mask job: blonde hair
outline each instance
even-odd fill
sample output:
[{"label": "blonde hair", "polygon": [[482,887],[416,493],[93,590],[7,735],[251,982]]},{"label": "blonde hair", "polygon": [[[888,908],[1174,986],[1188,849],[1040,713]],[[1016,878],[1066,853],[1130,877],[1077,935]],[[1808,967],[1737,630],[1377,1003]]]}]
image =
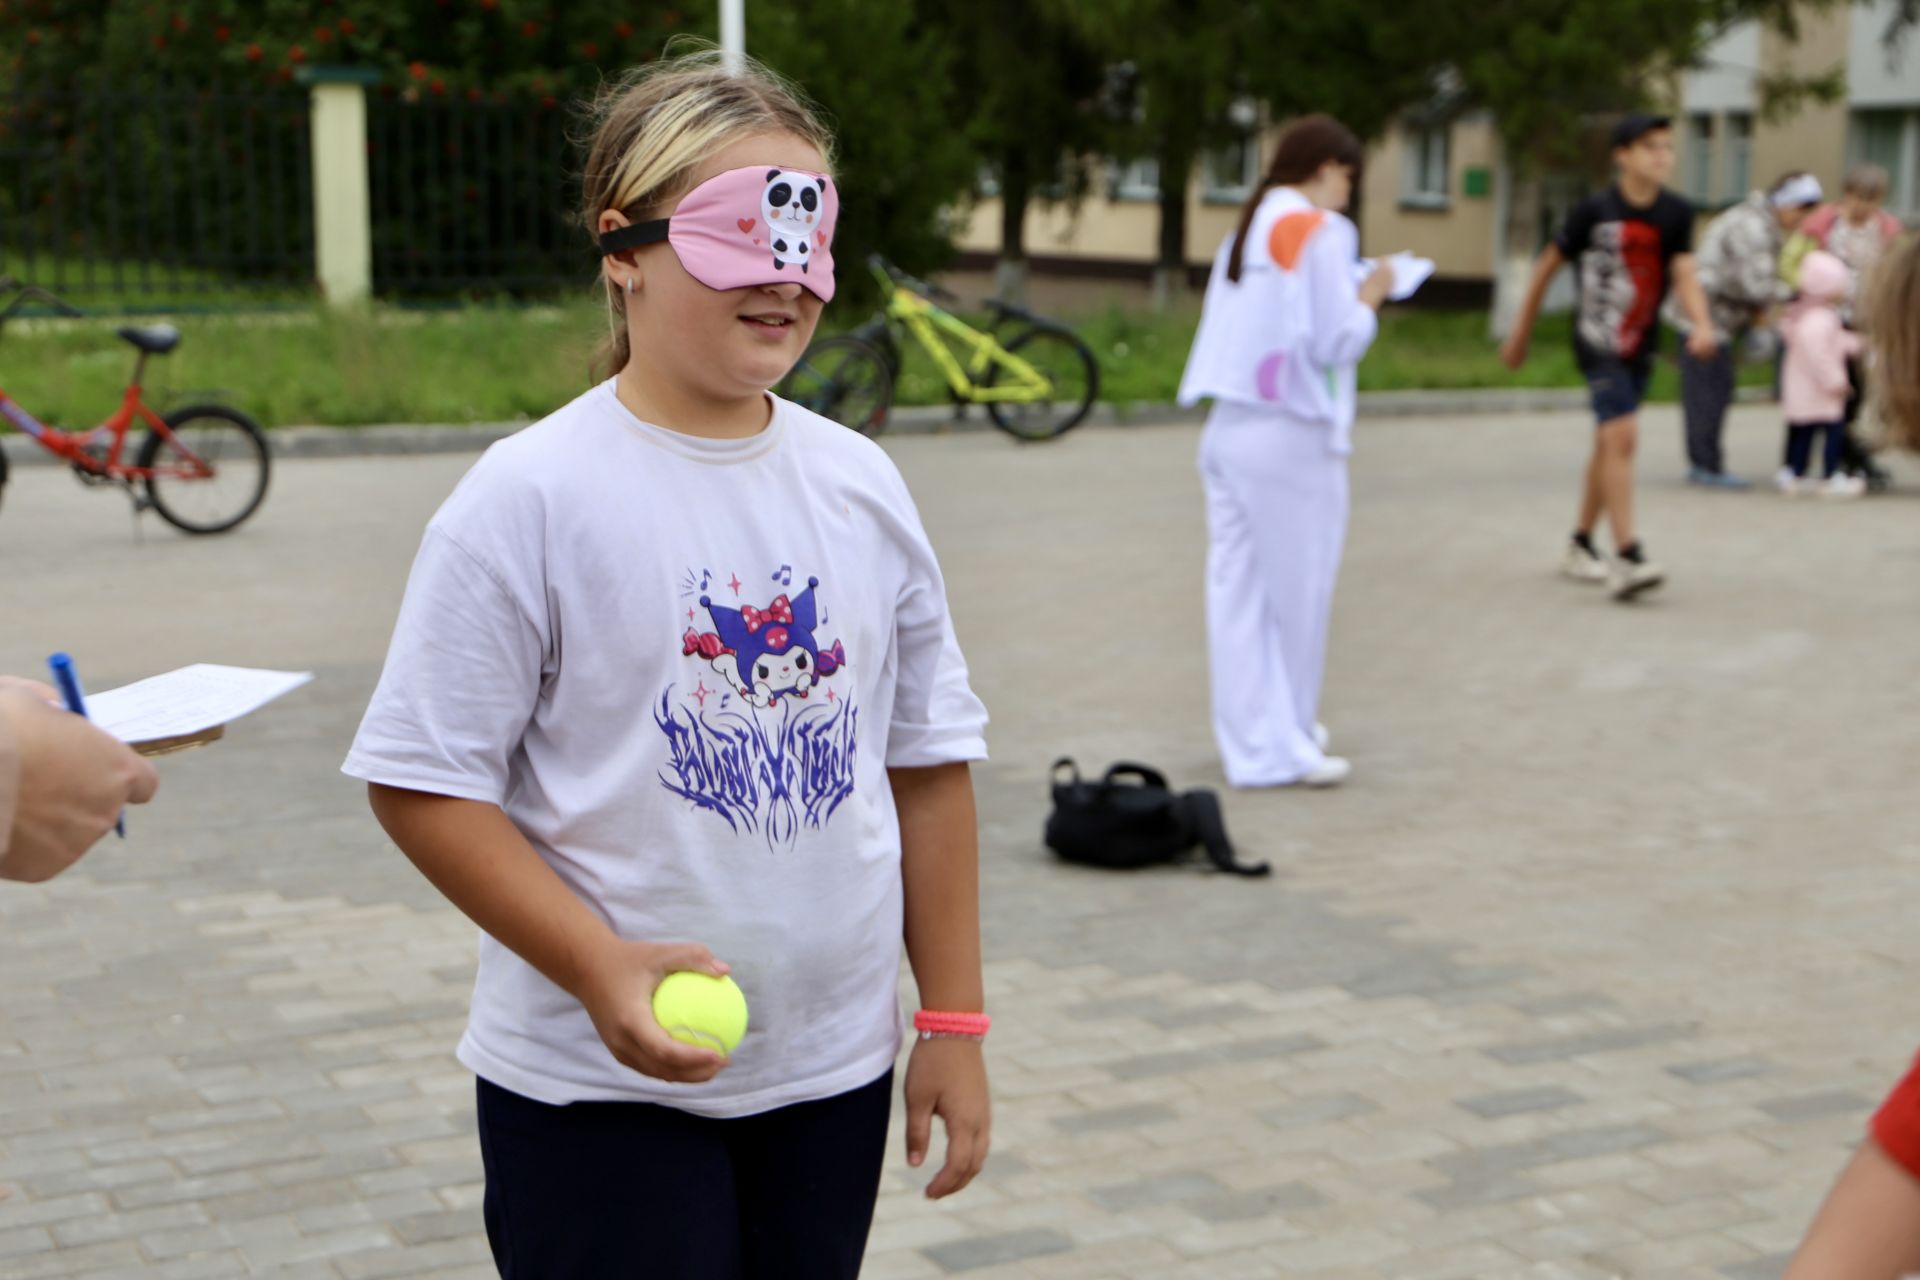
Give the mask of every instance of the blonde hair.
[{"label": "blonde hair", "polygon": [[[605,86],[585,108],[589,133],[582,179],[581,221],[589,235],[598,238],[600,214],[613,208],[634,222],[658,217],[689,189],[690,176],[707,156],[741,137],[786,132],[813,144],[832,164],[833,136],[799,89],[754,59],[743,59],[737,69],[727,66],[717,48],[693,42],[677,42],[666,59],[632,70]],[[631,356],[623,293],[602,275],[611,334],[595,363],[611,377],[626,365]]]},{"label": "blonde hair", "polygon": [[1877,355],[1875,374],[1880,414],[1885,423],[1889,442],[1911,450],[1920,450],[1920,232],[1906,234],[1889,247],[1876,264],[1868,293],[1866,328]]}]

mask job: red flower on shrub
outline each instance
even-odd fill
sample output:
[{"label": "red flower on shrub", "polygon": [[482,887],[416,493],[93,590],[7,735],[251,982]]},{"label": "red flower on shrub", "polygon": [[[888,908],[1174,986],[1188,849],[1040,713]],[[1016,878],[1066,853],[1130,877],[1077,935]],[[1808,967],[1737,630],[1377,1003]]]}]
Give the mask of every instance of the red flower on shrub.
[{"label": "red flower on shrub", "polygon": [[152,37],[152,43],[153,47],[157,52],[166,49],[166,40],[163,35],[157,34]]},{"label": "red flower on shrub", "polygon": [[553,110],[557,104],[556,99],[552,94],[541,96],[540,105],[543,110]]},{"label": "red flower on shrub", "polygon": [[600,51],[599,46],[596,42],[588,40],[581,45],[581,52],[584,57],[590,60],[598,59]]},{"label": "red flower on shrub", "polygon": [[436,96],[444,96],[446,89],[444,82],[440,78],[435,78],[429,82],[429,91]]},{"label": "red flower on shrub", "polygon": [[288,50],[287,55],[289,62],[296,64],[304,63],[307,55],[302,45],[293,45]]},{"label": "red flower on shrub", "polygon": [[231,31],[229,27],[223,25],[216,27],[213,34],[216,42],[224,44],[230,40],[231,36]]},{"label": "red flower on shrub", "polygon": [[171,24],[175,32],[182,33],[186,31],[188,27],[188,20],[184,15],[174,14],[171,20]]},{"label": "red flower on shrub", "polygon": [[256,62],[260,61],[263,56],[263,48],[257,43],[249,43],[246,48],[245,55],[249,61]]},{"label": "red flower on shrub", "polygon": [[417,80],[424,80],[428,74],[426,66],[423,62],[417,60],[409,63],[408,70],[411,77]]},{"label": "red flower on shrub", "polygon": [[614,33],[618,39],[625,40],[633,36],[634,28],[630,22],[622,20],[615,24]]},{"label": "red flower on shrub", "polygon": [[344,17],[337,23],[337,30],[341,36],[351,36],[355,30],[355,24],[351,18]]},{"label": "red flower on shrub", "polygon": [[531,39],[537,36],[539,32],[539,22],[529,19],[522,24],[522,33],[525,38]]},{"label": "red flower on shrub", "polygon": [[322,26],[314,29],[313,36],[317,43],[324,45],[332,40],[334,33],[331,28]]}]

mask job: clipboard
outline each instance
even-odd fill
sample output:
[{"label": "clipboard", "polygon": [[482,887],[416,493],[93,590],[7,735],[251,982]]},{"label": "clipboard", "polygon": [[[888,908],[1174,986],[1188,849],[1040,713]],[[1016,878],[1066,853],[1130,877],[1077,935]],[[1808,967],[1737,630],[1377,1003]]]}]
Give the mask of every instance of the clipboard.
[{"label": "clipboard", "polygon": [[218,725],[200,732],[153,739],[148,741],[128,743],[136,754],[148,758],[172,755],[212,744],[225,736],[225,725]]},{"label": "clipboard", "polygon": [[205,664],[197,664],[88,697],[89,717],[97,726],[121,739],[142,756],[159,757],[200,748],[221,740],[228,725],[311,681],[312,673],[276,671]]}]

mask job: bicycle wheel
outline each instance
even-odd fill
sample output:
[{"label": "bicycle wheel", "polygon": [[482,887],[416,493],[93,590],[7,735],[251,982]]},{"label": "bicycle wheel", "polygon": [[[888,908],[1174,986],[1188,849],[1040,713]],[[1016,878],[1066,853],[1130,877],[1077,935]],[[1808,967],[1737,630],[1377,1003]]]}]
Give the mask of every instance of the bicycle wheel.
[{"label": "bicycle wheel", "polygon": [[252,515],[264,499],[269,482],[270,454],[262,428],[239,411],[220,405],[200,405],[177,410],[165,419],[173,438],[149,431],[140,449],[136,465],[153,472],[144,479],[147,500],[165,520],[187,533],[210,534],[231,530]]},{"label": "bicycle wheel", "polygon": [[[1019,439],[1032,442],[1053,439],[1076,427],[1088,414],[1098,394],[1099,372],[1093,352],[1075,335],[1061,327],[1041,326],[1024,331],[1005,346],[1007,351],[1020,357],[1051,382],[1051,392],[1043,397],[1022,401],[988,400],[986,406],[995,425]],[[984,382],[989,385],[1009,379],[1009,371],[997,362],[989,367]]]},{"label": "bicycle wheel", "polygon": [[848,335],[838,335],[813,342],[776,389],[778,395],[869,437],[880,435],[886,426],[894,384],[884,356],[868,343]]}]

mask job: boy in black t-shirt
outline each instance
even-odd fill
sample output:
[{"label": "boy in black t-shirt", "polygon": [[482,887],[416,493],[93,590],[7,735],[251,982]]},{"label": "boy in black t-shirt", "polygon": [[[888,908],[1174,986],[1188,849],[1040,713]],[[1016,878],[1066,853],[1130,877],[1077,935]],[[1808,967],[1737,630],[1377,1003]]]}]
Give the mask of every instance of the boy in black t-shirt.
[{"label": "boy in black t-shirt", "polygon": [[[1518,318],[1500,353],[1512,370],[1524,364],[1533,327],[1546,289],[1563,262],[1575,264],[1578,293],[1574,339],[1575,356],[1587,381],[1598,428],[1584,482],[1578,523],[1562,567],[1567,575],[1584,582],[1610,582],[1616,599],[1629,600],[1663,582],[1664,572],[1647,559],[1633,528],[1633,467],[1638,434],[1637,411],[1646,389],[1658,336],[1660,306],[1671,282],[1693,326],[1687,344],[1690,353],[1703,361],[1715,353],[1717,342],[1692,257],[1693,206],[1662,187],[1675,162],[1669,119],[1637,112],[1622,119],[1612,134],[1618,182],[1574,207],[1559,235],[1540,255]],[[1591,539],[1603,510],[1611,526],[1619,559],[1611,570]]]}]

